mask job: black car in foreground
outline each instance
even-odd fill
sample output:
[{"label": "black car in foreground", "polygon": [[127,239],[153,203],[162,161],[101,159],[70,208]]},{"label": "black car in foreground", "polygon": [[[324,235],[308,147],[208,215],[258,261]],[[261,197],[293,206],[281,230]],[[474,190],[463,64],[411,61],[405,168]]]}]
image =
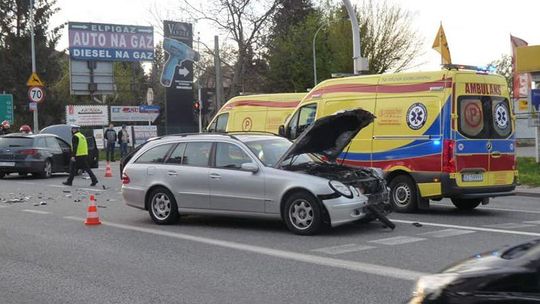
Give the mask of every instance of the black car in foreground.
[{"label": "black car in foreground", "polygon": [[7,174],[14,173],[18,173],[22,175],[30,173],[38,177],[47,178],[57,172],[68,172],[69,168],[71,151],[70,145],[60,138],[54,135],[46,134],[31,135],[23,134],[11,134],[0,137],[0,178],[2,178]]},{"label": "black car in foreground", "polygon": [[[58,136],[70,145],[72,140],[71,126],[66,124],[59,124],[57,125],[53,125],[46,127],[40,131],[40,134],[52,134]],[[87,140],[88,146],[88,163],[91,168],[98,168],[99,164],[99,150],[96,143],[95,137],[92,135],[84,134]]]},{"label": "black car in foreground", "polygon": [[474,304],[494,303],[519,304],[540,303],[540,239],[513,246],[509,246],[496,250],[473,256],[447,268],[440,273],[421,277],[418,281],[410,304],[423,303]]}]

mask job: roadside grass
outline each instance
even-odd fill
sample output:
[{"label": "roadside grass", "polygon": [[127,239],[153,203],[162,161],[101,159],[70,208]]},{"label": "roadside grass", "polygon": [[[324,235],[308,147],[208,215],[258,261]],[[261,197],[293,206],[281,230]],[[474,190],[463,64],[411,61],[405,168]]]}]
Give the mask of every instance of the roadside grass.
[{"label": "roadside grass", "polygon": [[519,180],[521,184],[531,186],[540,186],[540,164],[536,163],[535,158],[531,157],[518,157],[517,161],[518,165],[519,176]]},{"label": "roadside grass", "polygon": [[[106,151],[104,149],[100,149],[99,152],[99,160],[101,161],[105,161],[106,159]],[[117,149],[115,149],[114,157],[115,161],[119,161],[121,159],[120,155],[120,151],[118,147]]]}]

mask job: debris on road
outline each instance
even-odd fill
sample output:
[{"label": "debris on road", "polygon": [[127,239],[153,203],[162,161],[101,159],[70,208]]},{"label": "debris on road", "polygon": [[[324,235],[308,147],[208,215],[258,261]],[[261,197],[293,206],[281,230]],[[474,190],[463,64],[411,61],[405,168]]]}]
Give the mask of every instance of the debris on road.
[{"label": "debris on road", "polygon": [[71,193],[71,191],[69,190],[63,190],[64,193]]},{"label": "debris on road", "polygon": [[423,225],[417,222],[415,222],[411,224],[414,226],[417,227],[423,227]]},{"label": "debris on road", "polygon": [[42,201],[38,204],[42,206],[44,205],[47,205],[47,202],[43,201]]}]

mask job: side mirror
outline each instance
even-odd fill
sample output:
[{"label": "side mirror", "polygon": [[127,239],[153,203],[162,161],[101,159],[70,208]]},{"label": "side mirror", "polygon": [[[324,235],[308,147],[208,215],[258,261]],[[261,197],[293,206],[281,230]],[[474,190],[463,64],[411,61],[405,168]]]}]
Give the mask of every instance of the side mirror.
[{"label": "side mirror", "polygon": [[280,125],[278,129],[278,134],[283,137],[286,137],[285,131],[285,127],[284,125]]},{"label": "side mirror", "polygon": [[250,172],[255,173],[259,171],[259,167],[254,163],[243,163],[241,166],[241,170]]}]

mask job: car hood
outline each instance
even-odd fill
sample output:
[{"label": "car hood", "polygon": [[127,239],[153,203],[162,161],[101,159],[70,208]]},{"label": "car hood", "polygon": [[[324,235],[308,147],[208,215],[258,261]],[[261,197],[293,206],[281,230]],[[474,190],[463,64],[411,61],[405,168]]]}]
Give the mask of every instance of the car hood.
[{"label": "car hood", "polygon": [[359,109],[343,111],[317,120],[302,133],[277,163],[279,165],[285,160],[293,156],[308,153],[315,153],[326,156],[329,161],[335,161],[344,149],[358,133],[362,129],[372,123],[375,117],[373,114],[365,110],[358,108]]}]

